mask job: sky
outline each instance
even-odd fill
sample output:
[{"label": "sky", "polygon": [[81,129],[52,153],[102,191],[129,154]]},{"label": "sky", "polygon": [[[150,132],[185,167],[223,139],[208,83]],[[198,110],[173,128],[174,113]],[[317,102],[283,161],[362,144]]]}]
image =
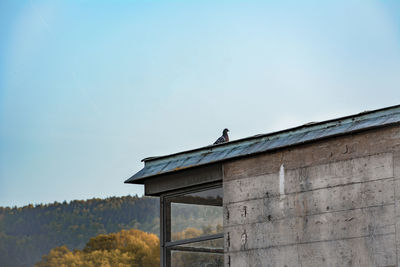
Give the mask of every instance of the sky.
[{"label": "sky", "polygon": [[143,167],[142,158],[169,154],[212,144],[222,133],[223,128],[229,128],[231,140],[293,127],[312,121],[320,121],[380,108],[400,104],[400,1],[347,0],[339,1],[148,1],[144,1],[2,0],[0,4],[0,206],[15,206],[127,195],[143,195],[143,186],[122,183]]}]

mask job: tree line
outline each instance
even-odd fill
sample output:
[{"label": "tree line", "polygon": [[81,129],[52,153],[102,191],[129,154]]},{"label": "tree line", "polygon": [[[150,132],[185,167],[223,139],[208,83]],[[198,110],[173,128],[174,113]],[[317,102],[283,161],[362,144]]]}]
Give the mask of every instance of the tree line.
[{"label": "tree line", "polygon": [[159,234],[159,198],[128,196],[123,197],[112,197],[105,199],[76,200],[69,202],[34,205],[29,205],[22,207],[0,207],[0,266],[17,267],[30,267],[40,260],[42,256],[49,253],[52,248],[63,246],[68,250],[83,249],[91,238],[99,235],[118,232],[123,229],[137,229],[150,233]]}]

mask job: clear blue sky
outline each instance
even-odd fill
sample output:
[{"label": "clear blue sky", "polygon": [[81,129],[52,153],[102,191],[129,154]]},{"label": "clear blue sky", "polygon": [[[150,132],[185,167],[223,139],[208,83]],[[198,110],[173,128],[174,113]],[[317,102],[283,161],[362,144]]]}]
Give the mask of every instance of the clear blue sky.
[{"label": "clear blue sky", "polygon": [[142,186],[128,185],[122,182],[142,167],[141,159],[148,156],[162,155],[211,144],[226,126],[231,130],[231,140],[286,128],[312,121],[319,121],[400,103],[400,1],[343,0],[338,1],[81,1],[1,0],[0,5],[0,206],[19,206],[27,204],[143,193]]}]

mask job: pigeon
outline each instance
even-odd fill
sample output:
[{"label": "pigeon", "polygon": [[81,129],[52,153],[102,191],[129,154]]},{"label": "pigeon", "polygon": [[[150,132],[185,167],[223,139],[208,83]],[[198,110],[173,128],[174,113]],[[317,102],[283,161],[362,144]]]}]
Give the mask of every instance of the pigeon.
[{"label": "pigeon", "polygon": [[229,142],[229,138],[228,133],[229,131],[226,127],[223,131],[223,135],[217,139],[214,143],[214,145],[217,144],[226,143],[224,142]]}]

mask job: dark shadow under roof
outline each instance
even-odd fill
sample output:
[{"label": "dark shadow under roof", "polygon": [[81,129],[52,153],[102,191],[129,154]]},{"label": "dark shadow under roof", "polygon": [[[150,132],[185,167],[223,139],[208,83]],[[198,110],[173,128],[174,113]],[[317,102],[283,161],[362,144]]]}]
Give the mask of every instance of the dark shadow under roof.
[{"label": "dark shadow under roof", "polygon": [[153,157],[144,159],[145,164],[144,168],[124,182],[129,183],[142,184],[145,179],[190,168],[246,156],[279,149],[290,146],[318,140],[335,136],[396,124],[400,122],[400,105],[361,113],[354,115],[317,123],[312,123],[281,131],[249,137],[218,145],[212,145],[196,149],[159,157]]}]

